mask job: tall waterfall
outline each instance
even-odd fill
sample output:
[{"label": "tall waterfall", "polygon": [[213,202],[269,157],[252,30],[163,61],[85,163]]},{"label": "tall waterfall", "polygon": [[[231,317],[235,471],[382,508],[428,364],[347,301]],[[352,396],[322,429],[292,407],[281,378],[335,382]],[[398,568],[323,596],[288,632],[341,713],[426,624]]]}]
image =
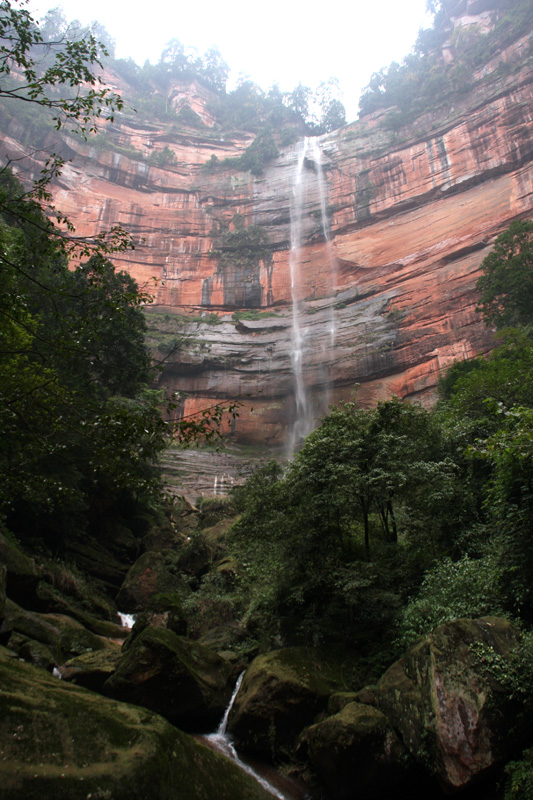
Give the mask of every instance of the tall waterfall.
[{"label": "tall waterfall", "polygon": [[329,346],[332,352],[335,343],[336,329],[334,302],[334,293],[336,285],[336,263],[330,240],[326,201],[327,189],[322,164],[322,154],[316,137],[307,137],[299,144],[290,202],[290,256],[289,260],[291,284],[292,318],[291,362],[294,381],[294,415],[289,431],[287,449],[289,457],[293,454],[300,441],[312,431],[319,415],[325,412],[330,401],[331,383],[331,370],[326,367],[327,372],[322,381],[323,393],[317,404],[317,398],[312,399],[306,381],[305,368],[315,356],[316,341],[310,330],[305,328],[303,315],[306,283],[302,268],[302,247],[305,231],[313,221],[317,204],[320,216],[321,232],[325,242],[324,267],[327,272],[326,289],[330,299],[327,309],[327,325],[329,337]]}]

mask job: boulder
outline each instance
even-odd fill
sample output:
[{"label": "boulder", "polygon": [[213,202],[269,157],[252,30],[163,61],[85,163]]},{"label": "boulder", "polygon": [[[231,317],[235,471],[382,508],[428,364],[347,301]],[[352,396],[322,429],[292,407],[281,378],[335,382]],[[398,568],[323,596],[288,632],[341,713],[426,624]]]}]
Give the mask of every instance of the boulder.
[{"label": "boulder", "polygon": [[120,703],[55,678],[43,670],[18,661],[4,648],[0,648],[0,738],[2,754],[0,761],[0,794],[3,800],[79,800],[112,798],[116,800],[214,800],[272,800],[272,796],[231,761],[174,728],[164,719],[144,709]]},{"label": "boulder", "polygon": [[26,603],[32,601],[35,590],[40,579],[40,576],[33,560],[27,556],[5,536],[0,533],[0,563],[6,567],[6,593],[8,597],[16,602]]},{"label": "boulder", "polygon": [[105,683],[104,691],[114,698],[146,707],[161,714],[182,729],[203,732],[213,730],[219,722],[230,699],[235,675],[231,666],[211,650],[163,628],[146,628],[128,647],[115,672]]},{"label": "boulder", "polygon": [[[35,641],[47,646],[53,655],[56,664],[60,664],[72,657],[91,651],[104,649],[107,645],[105,641],[89,631],[82,625],[75,620],[65,615],[57,614],[43,614],[24,610],[11,601],[7,599],[2,625],[0,632],[5,637],[9,635],[8,642],[10,647],[20,645],[28,641]],[[23,658],[23,652],[18,650],[18,654]],[[20,634],[15,637],[11,634]]]},{"label": "boulder", "polygon": [[282,649],[256,657],[247,670],[230,714],[228,726],[238,747],[245,751],[258,754],[264,757],[276,759],[291,755],[295,748],[298,736],[302,730],[313,722],[316,715],[327,708],[328,697],[338,686],[336,665],[327,663],[316,651],[304,647]]},{"label": "boulder", "polygon": [[150,551],[143,554],[130,568],[121,586],[116,599],[117,605],[123,612],[134,613],[147,607],[149,601],[155,594],[164,593],[175,593],[186,588],[178,564],[178,560],[174,551],[170,550],[163,550],[159,552]]},{"label": "boulder", "polygon": [[519,641],[518,630],[507,620],[487,617],[475,620],[465,619],[443,624],[407,651],[403,657],[389,668],[377,685],[375,692],[378,707],[387,717],[414,758],[437,779],[447,794],[462,790],[482,778],[505,758],[507,748],[512,745],[511,738],[496,732],[512,728],[513,719],[506,720],[507,697],[498,684],[480,669],[479,657],[475,654],[475,645],[482,645],[494,653],[505,656]]},{"label": "boulder", "polygon": [[7,569],[5,565],[0,563],[0,626],[3,620],[6,598],[6,583]]},{"label": "boulder", "polygon": [[154,595],[149,599],[145,610],[136,615],[131,632],[123,645],[123,652],[127,651],[144,630],[150,627],[168,629],[181,636],[187,635],[187,623],[183,611],[180,596],[175,593],[159,593]]},{"label": "boulder", "polygon": [[352,701],[336,714],[310,727],[305,734],[309,762],[328,789],[332,798],[340,800],[364,800],[382,796],[393,790],[401,789],[408,776],[409,766],[408,754],[385,715],[378,709]]},{"label": "boulder", "polygon": [[[111,607],[97,610],[98,616],[82,607],[76,598],[64,594],[46,582],[40,581],[36,590],[36,594],[39,604],[39,610],[48,613],[58,613],[72,617],[89,630],[98,635],[116,639],[125,638],[125,633],[122,627],[111,621],[110,617],[116,617],[116,612]],[[101,619],[105,615],[108,619]]]},{"label": "boulder", "polygon": [[114,673],[122,655],[120,646],[116,645],[114,648],[87,653],[69,660],[58,668],[62,679],[97,692],[102,692],[105,681]]}]

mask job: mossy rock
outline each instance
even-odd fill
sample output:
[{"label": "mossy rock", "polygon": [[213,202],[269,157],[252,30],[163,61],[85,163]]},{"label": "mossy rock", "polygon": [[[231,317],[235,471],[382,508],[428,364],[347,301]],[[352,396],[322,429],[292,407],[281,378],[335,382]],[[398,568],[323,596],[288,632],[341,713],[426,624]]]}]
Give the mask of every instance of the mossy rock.
[{"label": "mossy rock", "polygon": [[109,695],[118,699],[144,706],[161,714],[182,729],[198,732],[206,732],[214,729],[222,716],[231,696],[235,673],[230,665],[211,650],[163,628],[147,628],[133,641],[124,654],[115,672],[105,684],[104,691]]},{"label": "mossy rock", "polygon": [[112,648],[89,653],[70,659],[58,668],[63,680],[68,681],[94,691],[102,692],[104,683],[113,674],[117,667],[122,655],[120,646],[116,645]]},{"label": "mossy rock", "polygon": [[327,711],[329,715],[334,715],[338,713],[346,706],[351,703],[356,702],[357,697],[357,693],[353,692],[336,692],[328,699]]},{"label": "mossy rock", "polygon": [[475,620],[463,619],[441,625],[409,650],[388,669],[375,688],[376,704],[386,715],[412,755],[440,784],[446,793],[465,790],[491,772],[505,757],[509,747],[513,747],[512,736],[498,736],[498,731],[512,729],[514,720],[509,717],[507,695],[482,669],[474,648],[481,646],[500,656],[504,656],[520,641],[517,629],[506,619],[488,617]]},{"label": "mossy rock", "polygon": [[2,624],[2,632],[16,633],[21,634],[28,640],[34,640],[48,646],[53,654],[56,664],[63,663],[70,658],[90,651],[101,650],[106,647],[106,642],[88,630],[75,620],[65,615],[55,614],[43,614],[27,611],[8,600],[6,604],[4,620]]},{"label": "mossy rock", "polygon": [[238,625],[234,623],[218,626],[208,631],[198,640],[200,644],[210,648],[216,652],[229,650],[243,641],[246,637],[246,631]]},{"label": "mossy rock", "polygon": [[6,585],[7,569],[5,565],[0,563],[0,626],[2,622],[4,617],[4,612],[6,600]]},{"label": "mossy rock", "polygon": [[156,628],[158,627],[168,629],[181,636],[187,634],[187,621],[183,611],[180,597],[175,593],[159,593],[148,599],[147,609],[137,614],[133,627],[123,646],[124,653],[128,650],[144,630],[150,627]]},{"label": "mossy rock", "polygon": [[29,638],[19,633],[13,633],[9,639],[9,649],[16,653],[20,659],[27,662],[46,669],[51,672],[57,664],[56,658],[51,648],[41,642]]},{"label": "mossy rock", "polygon": [[[42,580],[37,587],[36,594],[39,600],[40,610],[46,613],[59,613],[73,618],[94,634],[116,639],[125,638],[125,633],[122,627],[109,619],[101,619],[83,608],[72,598],[64,594]],[[116,616],[116,612],[110,606],[104,610],[105,616]]]},{"label": "mossy rock", "polygon": [[336,714],[310,727],[305,733],[309,762],[328,789],[333,799],[348,800],[355,798],[366,800],[387,795],[394,790],[401,789],[409,777],[411,760],[387,718],[379,710],[367,705],[351,702]]},{"label": "mossy rock", "polygon": [[0,739],[2,750],[0,762],[0,794],[3,800],[86,800],[90,798],[121,800],[214,800],[271,800],[272,796],[232,762],[173,727],[162,718],[144,709],[116,702],[84,689],[58,680],[39,668],[20,662],[0,647]]},{"label": "mossy rock", "polygon": [[71,561],[84,573],[96,579],[106,591],[112,594],[116,593],[122,584],[129,568],[130,561],[124,562],[114,557],[107,547],[92,536],[81,541],[73,539],[67,543],[66,556]]},{"label": "mossy rock", "polygon": [[341,688],[337,664],[324,658],[322,653],[303,647],[278,650],[256,657],[246,672],[229,718],[229,727],[237,745],[246,751],[277,760],[293,755],[300,732],[314,721],[315,716],[326,709],[329,696],[337,689]]},{"label": "mossy rock", "polygon": [[143,554],[130,568],[119,591],[116,599],[117,605],[121,610],[131,614],[147,608],[150,600],[154,595],[162,593],[175,593],[186,589],[180,570],[178,558],[175,552],[171,550],[164,550],[160,552],[150,551]]},{"label": "mossy rock", "polygon": [[6,567],[6,578],[5,589],[7,597],[19,603],[25,603],[32,602],[40,576],[33,560],[24,554],[22,550],[0,533],[0,563]]}]

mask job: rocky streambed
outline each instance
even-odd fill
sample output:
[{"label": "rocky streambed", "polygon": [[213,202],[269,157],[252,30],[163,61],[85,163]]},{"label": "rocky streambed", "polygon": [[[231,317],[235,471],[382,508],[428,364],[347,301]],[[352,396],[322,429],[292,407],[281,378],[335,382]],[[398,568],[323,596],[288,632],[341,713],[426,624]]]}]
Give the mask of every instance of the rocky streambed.
[{"label": "rocky streambed", "polygon": [[[0,536],[0,797],[4,800],[80,799],[261,800],[268,798],[330,800],[383,798],[400,789],[414,799],[457,794],[465,798],[496,798],[503,767],[521,745],[514,735],[516,708],[502,684],[484,669],[480,653],[504,663],[522,635],[509,621],[498,618],[456,620],[441,626],[408,650],[371,684],[356,651],[279,645],[268,652],[245,652],[242,627],[230,621],[199,635],[183,600],[183,576],[225,566],[217,524],[204,532],[205,551],[187,549],[187,528],[196,512],[184,503],[178,517],[163,530],[149,532],[138,544],[142,551],[125,575],[95,584],[74,571],[60,573]],[[118,625],[117,602],[122,611],[137,614],[132,632]],[[216,737],[197,738],[218,730],[231,757],[217,751]],[[261,771],[261,763],[281,771],[288,782]]]}]

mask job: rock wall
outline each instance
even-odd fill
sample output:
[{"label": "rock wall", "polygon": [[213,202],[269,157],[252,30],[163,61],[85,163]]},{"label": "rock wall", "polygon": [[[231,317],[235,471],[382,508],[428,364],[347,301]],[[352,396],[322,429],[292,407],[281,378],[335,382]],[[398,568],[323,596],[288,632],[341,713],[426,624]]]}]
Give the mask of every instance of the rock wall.
[{"label": "rock wall", "polygon": [[[136,249],[113,258],[117,267],[126,269],[155,295],[154,309],[175,320],[175,329],[194,337],[167,364],[161,380],[171,389],[188,393],[179,412],[187,415],[218,401],[241,399],[244,405],[231,429],[237,441],[281,445],[296,413],[292,353],[294,342],[293,295],[298,298],[300,327],[304,342],[303,379],[316,417],[331,403],[351,397],[356,386],[359,402],[369,405],[392,394],[430,405],[440,372],[453,361],[489,351],[492,337],[475,310],[478,271],[496,236],[514,220],[532,216],[533,72],[524,57],[530,42],[525,36],[487,64],[475,91],[450,108],[429,113],[399,130],[392,130],[386,114],[378,113],[319,139],[326,190],[327,238],[322,231],[317,166],[309,157],[302,167],[308,177],[299,265],[299,286],[291,288],[290,210],[299,144],[286,147],[258,178],[229,166],[210,171],[205,166],[214,154],[219,159],[238,156],[252,142],[253,134],[224,134],[213,121],[207,91],[199,86],[176,87],[172,96],[176,107],[185,102],[205,120],[203,130],[145,121],[142,117],[122,117],[95,142],[64,136],[62,153],[71,159],[54,187],[54,203],[72,219],[80,236],[121,224],[136,238]],[[223,256],[227,233],[254,225],[268,238],[270,256],[249,261],[231,248]],[[2,147],[12,159],[24,152],[16,122],[4,130]],[[170,148],[176,162],[157,167],[151,153]]]}]

